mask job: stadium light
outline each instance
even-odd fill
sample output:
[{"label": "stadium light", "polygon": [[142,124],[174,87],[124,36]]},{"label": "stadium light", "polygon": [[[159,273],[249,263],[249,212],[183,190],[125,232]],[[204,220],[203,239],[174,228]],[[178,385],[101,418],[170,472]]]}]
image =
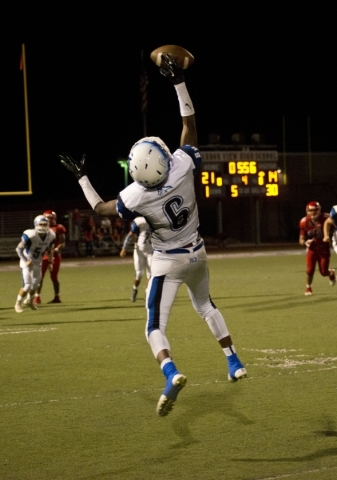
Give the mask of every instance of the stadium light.
[{"label": "stadium light", "polygon": [[124,182],[126,188],[128,185],[128,161],[123,159],[119,160],[118,159],[118,163],[124,170]]}]

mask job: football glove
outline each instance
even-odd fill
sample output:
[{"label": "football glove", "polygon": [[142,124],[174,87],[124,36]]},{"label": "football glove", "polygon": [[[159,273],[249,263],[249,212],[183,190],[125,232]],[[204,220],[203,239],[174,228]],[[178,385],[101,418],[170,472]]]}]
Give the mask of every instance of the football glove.
[{"label": "football glove", "polygon": [[185,81],[183,69],[174,58],[172,58],[170,54],[166,53],[161,56],[161,60],[162,60],[161,64],[160,73],[175,85],[176,85]]},{"label": "football glove", "polygon": [[74,160],[70,155],[66,153],[62,153],[59,157],[61,164],[70,171],[74,174],[78,181],[81,177],[87,175],[86,168],[86,156],[85,154],[83,155],[81,160],[79,161]]}]

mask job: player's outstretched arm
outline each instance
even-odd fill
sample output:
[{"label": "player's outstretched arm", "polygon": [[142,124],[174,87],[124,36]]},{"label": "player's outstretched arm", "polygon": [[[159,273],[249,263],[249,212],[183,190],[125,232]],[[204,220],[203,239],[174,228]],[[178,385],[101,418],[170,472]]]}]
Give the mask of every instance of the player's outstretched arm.
[{"label": "player's outstretched arm", "polygon": [[182,116],[183,127],[180,141],[180,145],[188,144],[197,147],[198,144],[196,124],[193,105],[186,86],[184,72],[182,68],[175,59],[174,59],[168,54],[163,54],[162,59],[160,73],[172,83],[176,90],[178,98],[181,116]]},{"label": "player's outstretched arm", "polygon": [[70,171],[74,174],[77,179],[78,180],[87,174],[86,169],[86,156],[85,154],[83,155],[81,160],[79,161],[73,159],[70,155],[66,153],[62,153],[59,157],[61,164]]},{"label": "player's outstretched arm", "polygon": [[196,126],[195,115],[191,115],[186,117],[182,117],[183,127],[180,141],[180,145],[191,145],[197,147],[198,147],[198,143],[197,132]]},{"label": "player's outstretched arm", "polygon": [[102,215],[117,215],[117,200],[112,200],[108,202],[104,202],[94,189],[89,180],[86,173],[86,155],[83,155],[81,161],[79,162],[75,160],[68,154],[62,153],[59,157],[61,164],[75,175],[82,189],[85,196],[92,208],[97,214]]},{"label": "player's outstretched arm", "polygon": [[94,209],[97,214],[100,215],[105,216],[114,215],[118,215],[117,208],[117,199],[106,202],[103,201],[97,204]]}]

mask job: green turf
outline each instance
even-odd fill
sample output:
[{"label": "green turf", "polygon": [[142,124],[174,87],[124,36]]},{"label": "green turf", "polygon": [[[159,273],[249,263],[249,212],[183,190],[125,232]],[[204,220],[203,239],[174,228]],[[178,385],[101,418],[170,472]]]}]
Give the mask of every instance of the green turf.
[{"label": "green turf", "polygon": [[[0,411],[0,480],[16,480],[201,479],[206,480],[337,479],[337,381],[336,305],[337,285],[331,289],[327,279],[316,274],[313,284],[313,297],[305,297],[304,255],[278,255],[217,258],[209,261],[212,298],[225,317],[239,355],[247,367],[249,378],[235,384],[227,382],[227,367],[224,355],[205,323],[193,310],[185,286],[180,290],[169,321],[168,334],[176,364],[188,378],[188,384],[182,392],[172,413],[166,418],[156,417],[155,407],[164,385],[164,379],[145,340],[144,331],[146,317],[143,303],[144,281],[141,285],[137,302],[129,302],[134,271],[132,263],[112,264],[61,267],[62,305],[49,305],[45,303],[53,297],[50,279],[46,278],[39,311],[31,311],[27,306],[22,314],[16,314],[13,307],[20,284],[19,270],[0,272],[0,360],[1,364]],[[332,257],[332,267],[337,265],[337,257]]]}]

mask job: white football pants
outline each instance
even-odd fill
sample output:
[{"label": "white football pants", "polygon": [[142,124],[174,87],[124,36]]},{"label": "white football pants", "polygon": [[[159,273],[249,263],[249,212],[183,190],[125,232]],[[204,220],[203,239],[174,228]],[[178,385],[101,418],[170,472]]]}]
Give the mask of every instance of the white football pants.
[{"label": "white football pants", "polygon": [[199,315],[206,320],[215,338],[219,340],[229,335],[225,320],[210,298],[209,289],[209,279],[206,249],[202,247],[195,253],[191,248],[189,253],[168,254],[155,251],[152,260],[152,275],[148,286],[146,303],[147,311],[146,336],[155,358],[162,349],[170,350],[170,346],[165,334],[170,312],[179,287],[184,283],[186,283],[193,306]]},{"label": "white football pants", "polygon": [[140,280],[143,276],[145,269],[146,271],[146,276],[148,280],[151,276],[152,253],[147,253],[136,248],[135,247],[133,255],[135,272],[135,276],[136,280]]},{"label": "white football pants", "polygon": [[37,290],[37,289],[40,284],[41,280],[41,265],[39,264],[31,264],[31,266],[27,267],[28,266],[22,267],[21,267],[23,286],[23,288],[25,292],[29,292],[31,290]]}]

